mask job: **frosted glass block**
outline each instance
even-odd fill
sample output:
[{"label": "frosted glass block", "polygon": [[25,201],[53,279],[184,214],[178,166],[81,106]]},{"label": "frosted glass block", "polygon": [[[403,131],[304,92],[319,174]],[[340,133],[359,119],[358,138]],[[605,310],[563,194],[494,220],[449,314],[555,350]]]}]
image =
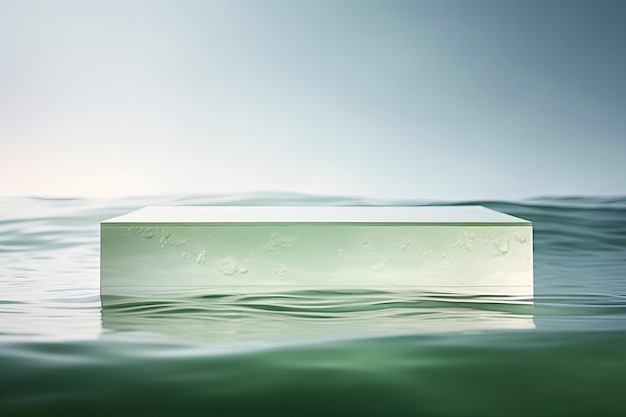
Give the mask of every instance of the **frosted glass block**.
[{"label": "frosted glass block", "polygon": [[379,288],[408,286],[426,291],[459,292],[529,296],[533,294],[533,255],[531,222],[479,206],[359,207],[294,207],[150,206],[125,215],[101,222],[101,289],[103,294],[132,290],[143,292],[191,288],[198,289],[219,287],[248,292],[269,287],[322,288]]}]

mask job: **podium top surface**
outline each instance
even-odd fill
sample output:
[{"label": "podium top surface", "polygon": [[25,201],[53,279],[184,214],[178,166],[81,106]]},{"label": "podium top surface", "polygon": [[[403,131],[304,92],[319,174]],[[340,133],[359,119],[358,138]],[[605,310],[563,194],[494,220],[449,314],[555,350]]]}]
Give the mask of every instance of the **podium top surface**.
[{"label": "podium top surface", "polygon": [[480,206],[326,206],[314,207],[292,206],[148,206],[121,216],[102,221],[101,225],[154,224],[238,224],[261,223],[315,223],[338,224],[403,224],[426,225],[477,225],[530,226],[532,222]]}]

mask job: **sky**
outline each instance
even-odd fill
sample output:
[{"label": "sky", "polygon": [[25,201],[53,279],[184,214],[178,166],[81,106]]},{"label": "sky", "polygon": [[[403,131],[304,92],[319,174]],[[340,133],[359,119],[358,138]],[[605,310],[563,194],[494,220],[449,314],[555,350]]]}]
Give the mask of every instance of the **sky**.
[{"label": "sky", "polygon": [[176,193],[290,192],[382,198],[423,199],[514,199],[551,195],[626,195],[626,1],[527,0],[413,0],[273,0],[177,1],[0,0],[0,196],[107,197]]}]

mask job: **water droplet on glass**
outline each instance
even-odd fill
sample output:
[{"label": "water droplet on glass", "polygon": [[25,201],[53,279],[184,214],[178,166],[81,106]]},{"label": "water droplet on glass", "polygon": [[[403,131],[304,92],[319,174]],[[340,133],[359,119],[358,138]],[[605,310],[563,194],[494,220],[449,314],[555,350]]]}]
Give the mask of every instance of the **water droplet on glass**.
[{"label": "water droplet on glass", "polygon": [[248,259],[245,259],[241,264],[239,267],[237,272],[240,274],[245,274],[249,272],[249,263]]},{"label": "water droplet on glass", "polygon": [[283,279],[284,277],[285,271],[286,273],[287,267],[285,266],[279,266],[274,269],[274,273],[279,279]]},{"label": "water droplet on glass", "polygon": [[196,259],[196,261],[199,265],[200,264],[204,265],[206,262],[207,251],[206,250],[202,250],[198,255]]},{"label": "water droplet on glass", "polygon": [[509,244],[507,240],[503,240],[496,242],[496,256],[501,256],[506,255],[509,251]]},{"label": "water droplet on glass", "polygon": [[223,275],[230,276],[234,275],[238,270],[235,259],[232,257],[226,257],[226,258],[219,260],[216,265],[217,268]]},{"label": "water droplet on glass", "polygon": [[267,250],[272,251],[282,248],[293,248],[296,239],[283,236],[276,232],[273,232],[270,236],[268,240],[262,247]]}]

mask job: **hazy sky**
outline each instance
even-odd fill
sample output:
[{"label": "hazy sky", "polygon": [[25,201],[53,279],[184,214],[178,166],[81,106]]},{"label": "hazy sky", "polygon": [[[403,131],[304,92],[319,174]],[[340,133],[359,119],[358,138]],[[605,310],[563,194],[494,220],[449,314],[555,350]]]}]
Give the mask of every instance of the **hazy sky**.
[{"label": "hazy sky", "polygon": [[626,194],[626,1],[472,0],[399,1],[337,0],[114,1],[0,0],[0,195],[107,196],[165,193],[225,193],[247,191],[289,191],[391,198],[457,199],[512,198],[559,194]]}]

